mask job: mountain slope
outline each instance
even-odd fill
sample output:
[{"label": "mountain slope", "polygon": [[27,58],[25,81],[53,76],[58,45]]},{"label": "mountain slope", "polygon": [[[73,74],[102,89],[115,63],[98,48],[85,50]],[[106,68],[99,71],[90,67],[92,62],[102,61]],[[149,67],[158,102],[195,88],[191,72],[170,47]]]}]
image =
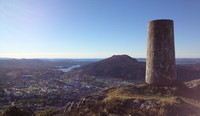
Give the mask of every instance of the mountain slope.
[{"label": "mountain slope", "polygon": [[144,64],[139,62],[135,59],[134,59],[127,55],[115,55],[111,57],[106,59],[89,65],[83,68],[82,73],[82,74],[86,75],[99,76],[109,77],[118,78],[122,78],[126,80],[143,80],[144,75],[145,73],[145,69]]},{"label": "mountain slope", "polygon": [[176,69],[177,71],[177,76],[178,80],[186,81],[190,81],[196,79],[200,79],[200,70],[192,67],[193,66],[189,66],[177,65]]}]

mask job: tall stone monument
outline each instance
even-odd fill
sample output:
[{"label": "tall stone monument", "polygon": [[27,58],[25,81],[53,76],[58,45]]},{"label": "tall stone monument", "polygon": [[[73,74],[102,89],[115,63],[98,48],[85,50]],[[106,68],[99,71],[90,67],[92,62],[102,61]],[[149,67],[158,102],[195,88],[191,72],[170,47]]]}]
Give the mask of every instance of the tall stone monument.
[{"label": "tall stone monument", "polygon": [[174,33],[173,20],[163,19],[161,20],[154,20],[149,22],[148,27],[148,37],[147,52],[146,71],[146,83],[149,84],[157,85],[162,86],[170,85],[176,78],[176,71],[175,56],[174,37]]}]

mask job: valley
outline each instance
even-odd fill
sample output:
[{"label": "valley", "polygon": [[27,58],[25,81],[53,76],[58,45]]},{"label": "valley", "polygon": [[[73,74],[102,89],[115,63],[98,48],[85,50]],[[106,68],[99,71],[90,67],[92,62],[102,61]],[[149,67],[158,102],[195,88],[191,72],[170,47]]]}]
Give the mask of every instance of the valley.
[{"label": "valley", "polygon": [[[0,98],[0,109],[3,110],[11,106],[15,106],[29,111],[35,113],[51,108],[61,108],[65,107],[69,103],[79,100],[90,95],[92,95],[106,89],[113,87],[131,86],[140,84],[144,83],[145,71],[145,62],[140,62],[128,56],[124,55],[117,55],[109,58],[98,61],[90,60],[85,61],[75,60],[60,60],[56,61],[42,60],[9,60],[0,60]],[[196,79],[200,79],[200,71],[198,68],[198,62],[197,64],[185,65],[177,65],[178,79],[184,81],[188,81]]]}]

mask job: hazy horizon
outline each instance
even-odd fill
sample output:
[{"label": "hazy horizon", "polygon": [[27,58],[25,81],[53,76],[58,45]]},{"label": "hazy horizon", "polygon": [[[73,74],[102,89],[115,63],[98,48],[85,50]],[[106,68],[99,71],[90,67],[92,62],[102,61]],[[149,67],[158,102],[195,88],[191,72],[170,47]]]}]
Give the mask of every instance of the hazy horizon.
[{"label": "hazy horizon", "polygon": [[[58,58],[47,58],[49,57],[43,58],[36,58],[38,57],[32,58],[22,58],[8,57],[0,57],[0,59],[70,59],[68,60],[73,59],[105,59],[113,56],[114,55],[107,57],[90,57],[86,58],[88,57],[83,58],[79,57],[81,58],[69,58],[65,57],[61,58],[57,57]],[[176,59],[200,59],[200,57],[188,58],[190,57],[176,57]],[[130,56],[133,58],[140,59],[146,59],[146,57],[134,57]]]}]

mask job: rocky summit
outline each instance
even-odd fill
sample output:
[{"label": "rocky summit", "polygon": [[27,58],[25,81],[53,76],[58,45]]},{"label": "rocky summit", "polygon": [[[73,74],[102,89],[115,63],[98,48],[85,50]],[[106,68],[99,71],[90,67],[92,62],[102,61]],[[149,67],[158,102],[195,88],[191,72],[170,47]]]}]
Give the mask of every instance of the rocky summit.
[{"label": "rocky summit", "polygon": [[199,116],[200,110],[199,102],[198,101],[200,97],[196,98],[192,96],[194,93],[189,93],[192,91],[182,83],[178,82],[170,87],[159,87],[148,85],[127,86],[110,88],[102,91],[90,96],[84,98],[80,100],[69,103],[66,106],[63,110],[62,116]]}]

